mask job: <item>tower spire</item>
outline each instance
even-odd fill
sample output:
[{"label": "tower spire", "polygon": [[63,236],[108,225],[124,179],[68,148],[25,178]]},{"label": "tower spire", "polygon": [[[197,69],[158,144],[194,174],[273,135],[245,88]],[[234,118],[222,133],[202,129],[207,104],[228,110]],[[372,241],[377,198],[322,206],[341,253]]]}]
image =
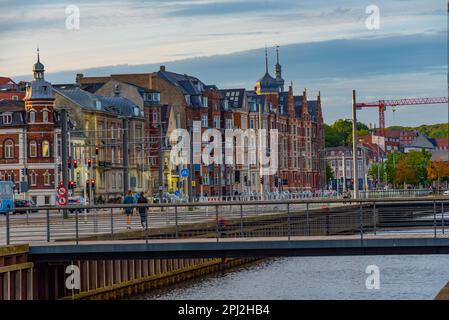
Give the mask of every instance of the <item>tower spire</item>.
[{"label": "tower spire", "polygon": [[267,46],[265,43],[265,61],[266,73],[268,73],[268,55],[267,50]]},{"label": "tower spire", "polygon": [[279,45],[277,45],[276,48],[277,60],[277,64],[279,64]]},{"label": "tower spire", "polygon": [[39,45],[37,48],[37,61],[40,62],[40,54]]}]

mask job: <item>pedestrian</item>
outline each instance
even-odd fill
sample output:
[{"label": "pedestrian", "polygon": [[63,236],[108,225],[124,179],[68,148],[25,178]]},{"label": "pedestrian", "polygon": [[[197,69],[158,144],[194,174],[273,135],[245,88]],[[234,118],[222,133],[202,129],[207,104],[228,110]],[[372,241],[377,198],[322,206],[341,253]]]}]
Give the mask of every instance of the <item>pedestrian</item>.
[{"label": "pedestrian", "polygon": [[[126,223],[127,225],[127,229],[131,229],[131,221],[134,207],[126,207],[125,210],[125,214],[127,215],[127,219]],[[132,191],[130,190],[126,193],[128,194],[124,197],[123,204],[133,204],[135,203],[135,199],[132,194]]]},{"label": "pedestrian", "polygon": [[[143,206],[138,208],[140,216],[142,228],[144,228],[144,230],[147,226],[147,212],[148,208]],[[148,203],[148,199],[145,196],[143,191],[142,193],[141,191],[140,196],[137,202],[139,204],[146,204]]]}]

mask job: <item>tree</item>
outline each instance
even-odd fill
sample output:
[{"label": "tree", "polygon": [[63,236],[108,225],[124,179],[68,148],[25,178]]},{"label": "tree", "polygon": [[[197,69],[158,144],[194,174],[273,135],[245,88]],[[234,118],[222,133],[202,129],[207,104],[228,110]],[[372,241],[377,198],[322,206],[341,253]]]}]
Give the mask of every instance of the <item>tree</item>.
[{"label": "tree", "polygon": [[432,181],[436,181],[437,183],[438,188],[440,188],[440,186],[441,180],[449,178],[449,162],[441,161],[432,161],[427,168],[427,171],[428,179]]},{"label": "tree", "polygon": [[[324,125],[326,147],[348,146],[352,144],[352,121],[347,119],[339,119],[331,125]],[[365,124],[358,122],[357,127],[358,135],[361,136],[369,134],[369,128]]]},{"label": "tree", "polygon": [[329,182],[335,179],[335,177],[334,172],[332,168],[329,164],[330,163],[326,163],[326,180],[329,185]]},{"label": "tree", "polygon": [[373,163],[369,169],[368,174],[371,178],[373,180],[378,182],[376,183],[380,183],[380,181],[385,181],[386,166],[385,163]]}]

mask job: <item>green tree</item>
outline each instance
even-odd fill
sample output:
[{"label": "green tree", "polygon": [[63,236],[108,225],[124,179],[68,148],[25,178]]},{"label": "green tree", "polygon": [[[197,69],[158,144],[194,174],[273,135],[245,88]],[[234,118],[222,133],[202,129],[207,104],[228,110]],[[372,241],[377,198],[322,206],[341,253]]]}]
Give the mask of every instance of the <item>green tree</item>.
[{"label": "green tree", "polygon": [[[347,119],[339,119],[331,125],[325,125],[324,129],[325,131],[325,137],[326,147],[348,146],[352,145],[352,121]],[[369,128],[365,124],[358,122],[357,127],[358,135],[361,136],[369,134]]]},{"label": "green tree", "polygon": [[379,182],[385,180],[386,167],[385,163],[373,163],[369,169],[368,174],[371,178],[371,179]]},{"label": "green tree", "polygon": [[329,163],[326,163],[326,180],[328,184],[333,180],[335,179],[335,175],[333,170]]}]

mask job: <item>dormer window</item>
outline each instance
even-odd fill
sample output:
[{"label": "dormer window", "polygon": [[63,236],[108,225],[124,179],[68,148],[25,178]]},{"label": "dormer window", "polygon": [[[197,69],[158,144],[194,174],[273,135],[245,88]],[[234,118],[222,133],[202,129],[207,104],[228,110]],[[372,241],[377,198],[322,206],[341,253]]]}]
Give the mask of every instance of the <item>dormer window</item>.
[{"label": "dormer window", "polygon": [[202,97],[202,103],[203,107],[207,107],[208,105],[208,98],[206,97]]},{"label": "dormer window", "polygon": [[12,122],[12,114],[10,113],[3,113],[2,117],[3,119],[3,124],[11,124]]}]

